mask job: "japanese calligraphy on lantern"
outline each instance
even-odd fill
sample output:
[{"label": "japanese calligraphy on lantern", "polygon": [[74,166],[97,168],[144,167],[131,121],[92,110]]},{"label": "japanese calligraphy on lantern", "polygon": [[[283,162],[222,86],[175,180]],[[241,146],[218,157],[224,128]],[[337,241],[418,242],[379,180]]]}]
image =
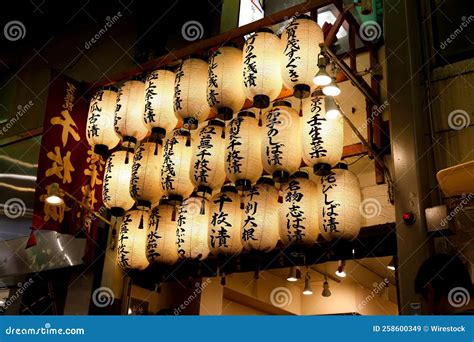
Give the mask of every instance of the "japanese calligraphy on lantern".
[{"label": "japanese calligraphy on lantern", "polygon": [[288,241],[295,241],[299,242],[303,240],[305,236],[306,225],[306,221],[305,212],[300,203],[304,195],[301,191],[301,187],[299,181],[293,178],[288,184],[285,190],[286,190],[284,201],[289,204],[289,208],[288,213],[286,213],[286,232]]},{"label": "japanese calligraphy on lantern", "polygon": [[322,112],[321,102],[322,102],[321,98],[315,97],[311,99],[311,114],[310,118],[307,123],[310,127],[309,134],[311,138],[310,143],[311,148],[309,154],[313,158],[320,158],[326,156],[328,150],[325,148],[324,141],[321,134],[322,125],[326,120],[326,119]]},{"label": "japanese calligraphy on lantern", "polygon": [[257,86],[256,82],[257,74],[257,59],[256,61],[257,56],[254,52],[255,47],[254,45],[256,36],[254,35],[247,40],[245,47],[243,61],[244,67],[243,69],[244,85],[246,88],[253,87]]},{"label": "japanese calligraphy on lantern", "polygon": [[216,134],[216,127],[209,125],[201,129],[199,133],[199,142],[197,148],[196,159],[193,166],[194,171],[193,173],[194,181],[197,183],[208,183],[209,171],[211,170],[209,167],[211,152],[214,145],[212,143],[212,139]]},{"label": "japanese calligraphy on lantern", "polygon": [[322,204],[322,227],[325,232],[339,232],[338,227],[339,223],[338,218],[339,214],[339,210],[342,210],[339,203],[332,199],[328,195],[328,191],[338,186],[335,176],[334,172],[331,172],[329,175],[321,177],[322,191],[322,197],[323,195]]},{"label": "japanese calligraphy on lantern", "polygon": [[242,164],[241,161],[243,157],[239,148],[240,145],[242,145],[240,133],[241,125],[244,119],[242,117],[238,117],[233,119],[230,123],[230,127],[228,144],[226,147],[227,153],[226,164],[228,173],[233,174],[237,174],[241,172],[241,168]]},{"label": "japanese calligraphy on lantern", "polygon": [[267,118],[266,131],[267,139],[265,153],[267,161],[270,165],[282,165],[282,149],[285,145],[281,141],[273,139],[279,134],[279,126],[283,123],[280,119],[281,111],[277,109],[273,109],[267,114]]},{"label": "japanese calligraphy on lantern", "polygon": [[147,234],[146,255],[148,260],[151,262],[161,256],[158,250],[158,241],[163,237],[158,234],[158,227],[160,219],[159,212],[157,207],[152,210],[152,213],[150,217],[149,226]]},{"label": "japanese calligraphy on lantern", "polygon": [[215,72],[214,72],[218,65],[217,64],[215,60],[216,57],[221,54],[221,51],[217,50],[211,57],[209,61],[208,72],[208,88],[207,99],[208,103],[212,106],[219,102],[217,98],[219,94],[218,91],[218,82],[217,84],[218,77]]},{"label": "japanese calligraphy on lantern", "polygon": [[287,62],[285,66],[288,71],[290,80],[293,82],[298,82],[299,76],[297,72],[297,68],[298,66],[296,61],[302,58],[297,54],[300,50],[299,40],[296,36],[296,32],[300,23],[295,20],[286,28],[286,33],[287,37],[285,49],[284,49],[283,53],[286,57],[286,62]]},{"label": "japanese calligraphy on lantern", "polygon": [[242,231],[242,239],[245,243],[250,240],[256,241],[255,232],[255,228],[257,227],[256,218],[257,211],[258,207],[258,202],[254,199],[261,194],[259,192],[257,186],[253,186],[246,194],[246,201],[244,209],[244,215]]}]

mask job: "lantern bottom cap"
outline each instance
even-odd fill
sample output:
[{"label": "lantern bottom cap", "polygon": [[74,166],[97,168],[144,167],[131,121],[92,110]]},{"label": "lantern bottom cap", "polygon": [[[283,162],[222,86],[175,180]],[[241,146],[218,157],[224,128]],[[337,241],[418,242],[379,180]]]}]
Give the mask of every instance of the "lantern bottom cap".
[{"label": "lantern bottom cap", "polygon": [[326,176],[330,174],[331,170],[331,165],[326,163],[318,163],[313,166],[313,173],[319,176]]},{"label": "lantern bottom cap", "polygon": [[252,184],[251,183],[249,180],[244,179],[240,179],[235,182],[235,187],[236,187],[238,191],[245,191],[250,189]]},{"label": "lantern bottom cap", "polygon": [[163,139],[166,135],[166,130],[164,128],[158,127],[153,127],[151,131],[152,133],[152,135],[156,135],[158,138]]},{"label": "lantern bottom cap", "polygon": [[207,196],[205,195],[212,195],[212,188],[208,186],[203,186],[201,185],[197,187],[197,189],[196,193],[197,193],[205,197]]},{"label": "lantern bottom cap", "polygon": [[309,85],[303,84],[298,84],[293,87],[294,89],[294,94],[293,94],[296,98],[301,99],[309,97],[311,89]]},{"label": "lantern bottom cap", "polygon": [[183,201],[183,196],[179,195],[169,195],[168,198],[168,204],[173,205],[180,205]]},{"label": "lantern bottom cap", "polygon": [[272,177],[275,182],[280,183],[286,182],[289,178],[290,175],[289,172],[282,170],[277,171],[273,172]]},{"label": "lantern bottom cap", "polygon": [[125,210],[123,208],[117,207],[112,207],[110,210],[112,216],[119,217],[123,216],[125,214]]},{"label": "lantern bottom cap", "polygon": [[188,117],[183,119],[183,128],[191,130],[195,130],[198,126],[198,120],[194,118],[190,117]]},{"label": "lantern bottom cap", "polygon": [[255,97],[254,95],[253,102],[254,106],[260,109],[266,108],[269,106],[270,102],[270,98],[266,95],[256,95]]},{"label": "lantern bottom cap", "polygon": [[149,210],[151,207],[152,203],[150,201],[142,200],[138,200],[136,205],[137,207],[137,209],[144,210]]},{"label": "lantern bottom cap", "polygon": [[108,146],[102,144],[98,144],[94,146],[94,153],[98,154],[99,155],[104,156],[108,153],[109,149]]},{"label": "lantern bottom cap", "polygon": [[217,109],[217,118],[226,121],[232,119],[233,115],[233,110],[227,107],[222,107]]}]

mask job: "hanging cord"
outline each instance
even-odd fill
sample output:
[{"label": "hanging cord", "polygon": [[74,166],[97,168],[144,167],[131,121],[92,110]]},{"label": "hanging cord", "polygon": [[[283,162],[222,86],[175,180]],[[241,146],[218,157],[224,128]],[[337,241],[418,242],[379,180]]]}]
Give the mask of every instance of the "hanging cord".
[{"label": "hanging cord", "polygon": [[262,110],[260,107],[259,112],[258,126],[261,127],[262,125]]},{"label": "hanging cord", "polygon": [[299,117],[303,117],[303,112],[302,108],[303,104],[303,100],[304,99],[300,98],[300,104],[299,113]]}]

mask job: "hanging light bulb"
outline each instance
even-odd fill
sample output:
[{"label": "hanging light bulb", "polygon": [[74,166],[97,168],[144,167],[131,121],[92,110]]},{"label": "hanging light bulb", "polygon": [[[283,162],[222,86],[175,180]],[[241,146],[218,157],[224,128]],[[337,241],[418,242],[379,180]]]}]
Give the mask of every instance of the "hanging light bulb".
[{"label": "hanging light bulb", "polygon": [[264,108],[268,107],[271,101],[275,100],[280,93],[282,88],[282,81],[280,68],[281,60],[281,40],[268,28],[263,28],[259,30],[246,41],[243,51],[243,67],[244,89],[246,95],[249,99],[253,99],[254,106],[258,108]]},{"label": "hanging light bulb", "polygon": [[260,177],[263,171],[260,148],[260,129],[258,122],[254,113],[250,111],[242,111],[228,123],[226,130],[225,141],[226,150],[225,155],[225,172],[227,176],[235,185],[238,190],[242,191],[250,189],[251,185],[255,183]]},{"label": "hanging light bulb", "polygon": [[134,147],[137,142],[142,140],[148,133],[148,129],[144,121],[143,116],[145,104],[145,84],[140,77],[134,77],[133,79],[125,82],[119,90],[114,119],[114,123],[115,131],[123,137],[123,141],[129,143],[128,147]]},{"label": "hanging light bulb", "polygon": [[338,239],[342,239],[353,240],[359,234],[361,222],[360,206],[361,200],[361,196],[359,182],[357,176],[353,173],[347,170],[347,164],[339,163],[331,171],[329,175],[321,177],[318,191],[321,198],[320,202],[319,217],[321,235],[327,240],[332,241]]},{"label": "hanging light bulb", "polygon": [[345,266],[345,261],[340,259],[338,267],[335,273],[337,276],[342,278],[346,277]]},{"label": "hanging light bulb", "polygon": [[117,261],[119,266],[124,270],[136,269],[141,270],[145,269],[149,265],[145,252],[147,237],[147,230],[140,226],[143,221],[148,222],[149,216],[148,211],[140,210],[129,210],[123,217],[120,225],[117,252]]},{"label": "hanging light bulb", "polygon": [[178,120],[174,111],[174,91],[175,73],[169,70],[155,70],[147,76],[145,84],[145,109],[143,114],[145,123],[150,130],[160,138],[164,138],[167,132],[171,131],[176,127]]},{"label": "hanging light bulb", "polygon": [[313,93],[311,99],[304,101],[303,106],[302,129],[302,157],[306,165],[313,167],[313,172],[319,176],[327,174],[330,172],[332,166],[335,166],[341,159],[343,151],[344,139],[344,125],[342,115],[330,121],[327,115],[324,98]]},{"label": "hanging light bulb", "polygon": [[329,297],[331,296],[331,292],[329,288],[329,284],[327,280],[327,278],[325,275],[325,280],[323,284],[323,288],[322,295],[324,297]]},{"label": "hanging light bulb", "polygon": [[339,108],[336,104],[334,98],[331,96],[327,96],[324,98],[325,104],[326,114],[326,118],[329,120],[334,120],[340,117],[341,115]]},{"label": "hanging light bulb", "polygon": [[308,272],[305,277],[305,282],[304,289],[302,293],[307,296],[312,295],[313,293],[312,289],[310,285],[310,277]]},{"label": "hanging light bulb", "polygon": [[120,136],[115,132],[114,125],[114,116],[118,93],[117,88],[111,86],[100,90],[95,93],[91,100],[87,119],[86,136],[89,145],[93,147],[94,152],[100,155],[106,155],[110,149],[113,149],[120,141]]},{"label": "hanging light bulb", "polygon": [[58,183],[51,183],[49,187],[47,192],[47,196],[45,200],[48,204],[55,206],[63,205],[64,201],[62,197],[61,197],[59,185]]},{"label": "hanging light bulb", "polygon": [[241,234],[241,229],[242,211],[240,208],[240,198],[235,187],[224,184],[220,193],[213,197],[211,203],[209,223],[209,242],[210,250],[213,255],[234,255],[238,254],[242,251]]},{"label": "hanging light bulb", "polygon": [[323,87],[322,90],[323,94],[327,96],[336,96],[340,95],[341,91],[336,82],[336,81],[335,77],[331,77],[331,82]]},{"label": "hanging light bulb", "polygon": [[314,89],[313,78],[317,70],[317,66],[313,61],[317,59],[321,49],[319,44],[324,42],[324,35],[322,30],[315,21],[306,15],[300,15],[288,25],[282,35],[282,43],[284,47],[282,55],[281,72],[285,85],[289,88],[293,88],[295,98],[307,98]]},{"label": "hanging light bulb", "polygon": [[391,270],[391,271],[395,271],[396,267],[395,269],[395,259],[393,256],[390,262],[387,266],[387,268]]},{"label": "hanging light bulb", "polygon": [[279,183],[286,182],[290,175],[297,171],[301,165],[301,154],[302,150],[301,139],[295,139],[300,133],[300,118],[297,111],[292,108],[290,102],[286,101],[277,101],[273,103],[273,108],[265,115],[262,132],[261,147],[262,161],[264,170],[271,175],[275,181]]},{"label": "hanging light bulb", "polygon": [[164,148],[163,164],[161,170],[161,184],[164,196],[167,196],[171,204],[180,204],[183,200],[191,195],[194,187],[191,181],[191,164],[192,148],[190,145],[190,135],[189,131],[181,130],[177,130],[166,142]]},{"label": "hanging light bulb", "polygon": [[225,46],[219,48],[211,57],[209,61],[208,72],[208,77],[207,98],[209,105],[217,110],[217,118],[224,120],[230,120],[235,112],[240,111],[244,104],[246,98],[243,87],[242,62],[242,51],[234,46],[234,44],[230,43]]},{"label": "hanging light bulb", "polygon": [[211,195],[213,191],[218,190],[223,186],[226,177],[225,170],[224,156],[225,152],[225,140],[222,135],[225,129],[225,125],[223,121],[212,119],[206,125],[199,129],[195,143],[193,143],[191,163],[191,181],[197,188],[197,193],[202,197]]},{"label": "hanging light bulb", "polygon": [[181,63],[176,72],[174,95],[174,109],[178,117],[182,118],[184,127],[191,130],[196,129],[199,123],[204,121],[208,116],[210,111],[210,107],[207,101],[207,90],[208,64],[203,60],[196,58],[190,58]]},{"label": "hanging light bulb", "polygon": [[170,205],[167,200],[162,200],[159,205],[152,210],[149,222],[145,249],[147,258],[150,263],[154,263],[166,265],[173,265],[178,261],[179,257],[176,246],[177,222],[173,220],[173,214],[175,210],[174,206]]},{"label": "hanging light bulb", "polygon": [[274,186],[274,182],[271,178],[262,177],[257,182],[257,184],[244,194],[244,211],[242,219],[242,241],[243,247],[247,250],[254,250],[262,252],[268,252],[274,249],[279,241],[278,218],[278,210],[279,206],[278,199],[278,192]]},{"label": "hanging light bulb", "polygon": [[331,78],[328,74],[326,70],[326,57],[321,52],[318,57],[318,68],[319,68],[317,73],[313,79],[314,84],[317,86],[325,86],[331,83]]},{"label": "hanging light bulb", "polygon": [[299,269],[295,266],[293,266],[289,268],[289,273],[287,277],[287,281],[291,282],[295,282],[299,280],[301,277],[301,273]]}]

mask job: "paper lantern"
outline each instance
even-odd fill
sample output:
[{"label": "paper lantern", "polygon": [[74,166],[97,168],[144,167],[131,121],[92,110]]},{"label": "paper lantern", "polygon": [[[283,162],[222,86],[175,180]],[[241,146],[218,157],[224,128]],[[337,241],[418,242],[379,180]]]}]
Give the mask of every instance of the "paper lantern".
[{"label": "paper lantern", "polygon": [[228,120],[232,118],[233,114],[239,111],[243,107],[246,97],[243,88],[242,63],[242,51],[234,47],[229,46],[225,46],[218,49],[212,56],[209,61],[208,74],[208,93],[207,97],[209,105],[217,110],[217,116],[219,119]]},{"label": "paper lantern", "polygon": [[177,224],[177,228],[176,232],[177,236],[177,250],[181,258],[196,259],[202,260],[206,259],[209,253],[208,236],[209,212],[209,201],[203,198],[195,196],[192,196],[184,201],[178,210]]},{"label": "paper lantern", "polygon": [[147,229],[143,228],[140,228],[140,222],[144,221],[148,223],[149,215],[148,211],[138,210],[130,210],[123,216],[119,232],[117,251],[117,261],[119,266],[125,270],[135,269],[142,270],[146,268],[149,264],[146,255],[145,250],[147,239]]},{"label": "paper lantern", "polygon": [[143,117],[145,105],[145,83],[140,80],[137,79],[126,81],[120,89],[118,94],[114,121],[115,130],[123,137],[123,141],[134,145],[148,134],[148,129],[144,121]]},{"label": "paper lantern", "polygon": [[111,210],[111,214],[114,216],[121,216],[134,205],[135,200],[131,197],[129,189],[130,185],[132,170],[132,163],[133,150],[131,149],[122,148],[122,149],[111,154],[107,160],[104,175],[104,179],[102,192],[103,202],[106,207]]},{"label": "paper lantern", "polygon": [[289,88],[294,89],[294,96],[298,98],[307,98],[310,94],[311,90],[315,88],[313,79],[319,69],[317,63],[320,50],[319,43],[324,43],[324,35],[322,30],[317,23],[310,19],[310,17],[303,15],[292,21],[287,27],[282,35],[283,50],[281,66],[281,72],[284,84]]},{"label": "paper lantern", "polygon": [[291,103],[287,101],[276,101],[273,105],[272,109],[265,114],[262,132],[261,157],[264,170],[271,175],[275,181],[280,183],[286,181],[288,177],[299,169],[301,165],[301,140],[297,138],[300,136],[300,118],[297,112],[291,107]]},{"label": "paper lantern", "polygon": [[247,250],[254,250],[264,252],[268,252],[275,248],[279,240],[278,217],[278,210],[280,205],[278,202],[278,192],[275,188],[273,179],[262,177],[249,191],[245,193],[244,204],[244,210],[242,222],[242,241],[243,247]]},{"label": "paper lantern", "polygon": [[225,159],[225,171],[227,176],[236,186],[238,190],[248,190],[260,177],[263,171],[260,148],[261,143],[259,138],[261,129],[258,125],[258,121],[253,112],[247,111],[241,111],[238,116],[230,121],[226,129],[225,144],[226,148]]},{"label": "paper lantern", "polygon": [[319,223],[322,236],[329,241],[334,240],[339,238],[352,240],[359,234],[361,222],[360,206],[361,202],[361,196],[359,182],[357,176],[347,169],[347,165],[340,163],[332,169],[329,175],[322,176],[319,191],[321,197],[320,202],[320,210]]},{"label": "paper lantern", "polygon": [[108,151],[118,145],[120,141],[119,135],[115,132],[114,125],[114,116],[118,93],[116,88],[112,87],[108,87],[98,91],[94,95],[91,100],[88,115],[87,122],[86,135],[89,145],[93,147],[95,153],[102,155],[106,155]]},{"label": "paper lantern", "polygon": [[176,127],[178,120],[174,111],[174,88],[175,76],[174,72],[167,70],[157,70],[150,73],[147,78],[145,84],[145,102],[144,121],[147,126],[152,132],[157,134],[160,138],[164,138],[167,132],[171,131]]},{"label": "paper lantern", "polygon": [[235,187],[231,186],[224,186],[219,194],[213,197],[211,201],[209,224],[209,242],[210,252],[214,255],[235,255],[241,252],[242,248],[241,237],[241,227],[242,211],[240,208],[240,198]]},{"label": "paper lantern", "polygon": [[303,159],[306,165],[312,166],[315,173],[319,175],[328,174],[331,167],[337,164],[340,160],[342,156],[344,135],[343,132],[343,120],[340,115],[332,119],[327,116],[324,101],[324,97],[314,96],[309,100],[304,101],[303,107],[302,128]]},{"label": "paper lantern", "polygon": [[304,246],[309,247],[315,244],[317,240],[319,232],[318,215],[318,199],[318,194],[316,185],[310,180],[307,173],[300,171],[295,173],[287,184],[283,187],[283,202],[280,207],[279,212],[279,224],[280,238],[283,243],[288,246]]},{"label": "paper lantern", "polygon": [[190,142],[190,135],[188,131],[178,130],[166,142],[164,148],[163,164],[161,170],[161,184],[163,192],[163,195],[167,196],[171,204],[179,204],[192,193],[194,187],[191,181],[191,166],[192,148]]},{"label": "paper lantern", "polygon": [[207,90],[208,66],[206,62],[200,59],[192,58],[186,60],[180,64],[176,73],[174,93],[174,109],[178,117],[182,118],[184,123],[184,128],[193,129],[197,128],[198,123],[203,122],[208,116],[210,111],[210,107],[207,101]]},{"label": "paper lantern", "polygon": [[281,45],[280,39],[275,35],[271,29],[263,28],[250,37],[246,42],[244,46],[243,57],[243,69],[244,87],[245,93],[248,98],[253,99],[254,106],[258,108],[264,108],[268,107],[270,102],[277,98],[281,91],[282,87],[282,81],[280,69],[281,53],[280,49]]},{"label": "paper lantern", "polygon": [[191,179],[193,183],[197,188],[198,193],[203,196],[221,188],[225,180],[225,165],[224,161],[225,145],[225,141],[223,137],[223,132],[225,128],[224,122],[215,119],[209,121],[209,124],[201,128],[198,132],[196,140],[193,146],[193,151],[191,161]]},{"label": "paper lantern", "polygon": [[163,147],[160,139],[155,142],[143,142],[138,145],[133,158],[132,172],[130,186],[130,194],[137,202],[137,206],[140,208],[146,208],[150,209],[153,205],[158,203],[162,195],[161,180],[161,169],[163,162]]},{"label": "paper lantern", "polygon": [[176,221],[173,221],[174,206],[170,205],[166,200],[162,200],[158,206],[153,209],[150,218],[147,235],[146,250],[146,257],[150,263],[155,263],[169,266],[175,264],[179,258],[176,243]]}]

